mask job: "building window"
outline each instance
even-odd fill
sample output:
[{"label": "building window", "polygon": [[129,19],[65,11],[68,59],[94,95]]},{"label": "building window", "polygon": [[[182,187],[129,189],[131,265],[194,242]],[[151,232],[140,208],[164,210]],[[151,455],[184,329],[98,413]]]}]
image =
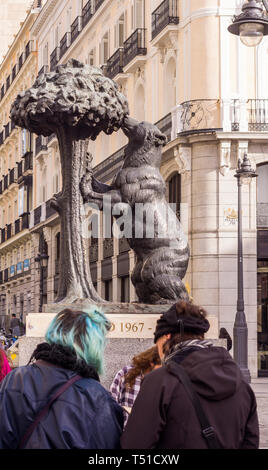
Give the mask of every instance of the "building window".
[{"label": "building window", "polygon": [[122,303],[129,303],[130,299],[130,283],[129,276],[125,276],[120,278],[120,288],[121,292],[120,293],[120,299]]},{"label": "building window", "polygon": [[104,299],[107,301],[112,301],[113,296],[112,293],[112,280],[108,280],[104,281]]},{"label": "building window", "polygon": [[100,45],[100,53],[99,55],[100,65],[108,64],[107,63],[109,56],[109,33],[107,32],[103,37],[101,42]]},{"label": "building window", "polygon": [[176,213],[178,218],[180,218],[180,213],[181,193],[181,178],[180,174],[177,173],[169,180],[168,185],[168,197],[169,203],[176,204]]},{"label": "building window", "polygon": [[92,66],[96,65],[95,64],[95,49],[91,50],[88,56],[88,64]]},{"label": "building window", "polygon": [[144,0],[133,0],[132,7],[132,30],[136,30],[138,28],[144,28]]},{"label": "building window", "polygon": [[115,26],[115,33],[114,31],[115,36],[114,38],[115,40],[114,45],[115,49],[120,48],[118,47],[123,47],[124,42],[125,38],[125,14],[123,14],[119,19],[116,25]]}]

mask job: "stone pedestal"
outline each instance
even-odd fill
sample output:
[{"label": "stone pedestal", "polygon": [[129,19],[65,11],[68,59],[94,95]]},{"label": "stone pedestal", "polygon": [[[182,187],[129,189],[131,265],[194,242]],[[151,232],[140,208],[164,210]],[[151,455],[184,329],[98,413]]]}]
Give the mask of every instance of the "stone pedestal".
[{"label": "stone pedestal", "polygon": [[[105,353],[105,373],[101,380],[102,384],[108,389],[116,373],[124,366],[130,363],[133,356],[153,346],[153,335],[155,328],[156,322],[162,312],[166,311],[169,306],[133,304],[116,304],[109,303],[97,305],[106,315],[112,323],[112,327],[109,333]],[[32,313],[27,316],[26,323],[26,336],[20,338],[20,347],[19,361],[20,365],[25,365],[29,360],[34,349],[39,343],[44,341],[44,336],[47,328],[56,313],[68,306],[54,304],[49,306],[52,311],[41,313]],[[216,345],[225,346],[225,340],[218,340],[218,319],[214,316],[207,316],[211,326],[206,337],[213,340]],[[78,305],[74,306],[77,310],[86,308],[84,304]]]}]

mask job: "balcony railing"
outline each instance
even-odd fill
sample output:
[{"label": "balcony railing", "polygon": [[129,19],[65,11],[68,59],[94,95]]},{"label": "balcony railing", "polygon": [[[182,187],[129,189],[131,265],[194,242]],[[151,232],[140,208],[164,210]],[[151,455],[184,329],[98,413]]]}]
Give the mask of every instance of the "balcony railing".
[{"label": "balcony railing", "polygon": [[21,217],[22,221],[21,226],[22,226],[22,230],[29,228],[29,215],[28,213],[24,213]]},{"label": "balcony railing", "polygon": [[107,62],[106,70],[106,74],[110,79],[114,78],[117,74],[122,73],[123,73],[123,66],[124,50],[123,48],[119,48],[109,59]]},{"label": "balcony railing", "polygon": [[178,0],[164,0],[152,14],[152,39],[154,39],[167,25],[172,24],[179,24],[178,9]]},{"label": "balcony railing", "polygon": [[9,122],[4,126],[5,128],[5,139],[7,139],[9,137],[10,133],[10,124]]},{"label": "balcony railing", "polygon": [[12,237],[12,224],[8,224],[7,227],[6,233],[7,237],[7,241],[8,240]]},{"label": "balcony railing", "polygon": [[7,267],[4,271],[4,282],[8,282],[9,278],[9,270]]},{"label": "balcony railing", "polygon": [[245,131],[254,132],[268,132],[268,99],[253,99],[245,100],[235,99],[231,101],[230,109],[231,107],[231,130],[234,132],[241,132]]},{"label": "balcony railing", "polygon": [[56,214],[56,211],[51,207],[50,200],[49,200],[47,201],[46,202],[46,219],[47,219],[52,216]]},{"label": "balcony railing", "polygon": [[10,170],[9,177],[9,183],[10,185],[15,183],[16,182],[15,179],[15,168],[14,168]]},{"label": "balcony railing", "polygon": [[105,0],[95,0],[95,12],[99,9],[101,5],[104,1]]},{"label": "balcony railing", "polygon": [[16,76],[16,71],[17,67],[16,64],[15,64],[12,69],[12,80],[13,82]]},{"label": "balcony railing", "polygon": [[24,172],[28,171],[33,169],[33,154],[32,152],[28,152],[23,156],[24,160]]},{"label": "balcony railing", "polygon": [[72,24],[71,27],[71,43],[73,43],[78,36],[82,28],[82,17],[80,16],[78,16]]},{"label": "balcony railing", "polygon": [[193,100],[182,103],[172,110],[172,139],[176,137],[177,134],[183,134],[200,133],[209,132],[217,130],[222,130],[221,117],[221,104],[220,100],[212,99],[206,100]]},{"label": "balcony railing", "polygon": [[1,98],[2,100],[5,94],[5,89],[4,85],[2,85],[1,90]]},{"label": "balcony railing", "polygon": [[168,143],[171,139],[172,129],[172,116],[170,112],[169,114],[164,117],[155,124],[163,134],[165,134],[168,140]]},{"label": "balcony railing", "polygon": [[11,83],[10,76],[11,75],[9,75],[6,80],[6,92],[9,88]]},{"label": "balcony railing", "polygon": [[4,178],[4,190],[8,189],[8,175],[5,175]]},{"label": "balcony railing", "polygon": [[125,66],[135,58],[136,56],[141,55],[146,55],[147,51],[146,47],[146,43],[145,39],[146,31],[147,30],[139,28],[134,31],[134,32],[124,43],[124,66]]},{"label": "balcony railing", "polygon": [[69,47],[70,46],[71,34],[70,32],[66,32],[60,42],[60,51],[59,58],[61,58],[65,53]]},{"label": "balcony railing", "polygon": [[21,162],[17,162],[17,172],[18,178],[21,178],[23,175],[23,161],[19,161]]},{"label": "balcony railing", "polygon": [[34,225],[38,225],[40,222],[41,216],[41,212],[42,208],[41,205],[39,206],[35,209],[34,210]]},{"label": "balcony railing", "polygon": [[24,62],[24,53],[22,53],[19,58],[19,62],[18,65],[19,71],[22,67]]},{"label": "balcony railing", "polygon": [[20,219],[16,219],[15,222],[15,234],[19,233],[21,230],[21,219],[19,218]]},{"label": "balcony railing", "polygon": [[42,136],[43,135],[39,135],[38,137],[37,135],[35,146],[35,152],[36,156],[40,151],[46,151],[47,149],[47,138]]},{"label": "balcony railing", "polygon": [[56,47],[53,51],[50,56],[50,70],[53,71],[56,67],[57,64],[59,60],[60,54],[60,48],[58,47]]},{"label": "balcony railing", "polygon": [[82,23],[83,29],[87,23],[88,23],[92,16],[92,2],[93,1],[89,0],[83,8],[82,13]]},{"label": "balcony railing", "polygon": [[27,44],[25,48],[25,60],[26,60],[32,51],[32,48],[33,42],[31,39]]}]

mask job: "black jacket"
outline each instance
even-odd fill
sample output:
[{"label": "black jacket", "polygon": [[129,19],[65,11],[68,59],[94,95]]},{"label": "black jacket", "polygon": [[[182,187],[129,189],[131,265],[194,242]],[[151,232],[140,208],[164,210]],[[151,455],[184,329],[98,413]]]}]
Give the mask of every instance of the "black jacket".
[{"label": "black jacket", "polygon": [[[95,379],[82,378],[62,394],[52,406],[46,417],[38,424],[25,447],[27,449],[114,449],[120,447],[119,441],[123,426],[123,413],[121,407],[114,401],[109,392],[104,389]],[[0,389],[0,449],[14,449],[18,448],[20,440],[38,413],[61,386],[76,373],[69,370],[47,365],[33,364],[15,369],[1,382]]]},{"label": "black jacket", "polygon": [[[255,396],[251,388],[242,378],[240,370],[229,354],[224,348],[217,347],[203,348],[196,348],[186,355],[178,353],[173,359],[185,368],[199,396],[203,408],[211,425],[216,431],[221,447],[225,449],[249,449],[258,448],[259,442],[259,430]],[[122,448],[131,449],[148,449],[152,448],[167,449],[207,449],[207,444],[201,433],[201,428],[192,403],[179,379],[173,375],[164,367],[146,375],[128,421],[127,425],[121,439]]]}]

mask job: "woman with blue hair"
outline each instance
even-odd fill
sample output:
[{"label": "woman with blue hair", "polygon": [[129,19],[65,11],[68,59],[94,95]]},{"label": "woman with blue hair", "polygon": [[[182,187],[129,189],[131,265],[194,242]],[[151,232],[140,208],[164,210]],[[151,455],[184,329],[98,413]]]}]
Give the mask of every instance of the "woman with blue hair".
[{"label": "woman with blue hair", "polygon": [[14,370],[2,381],[0,388],[0,449],[114,449],[118,448],[123,426],[123,413],[121,408],[99,382],[99,374],[103,374],[103,359],[106,334],[110,327],[110,323],[102,313],[93,307],[86,311],[74,311],[66,309],[57,314],[49,325],[45,338],[46,342],[38,345],[33,354],[28,365]]}]

